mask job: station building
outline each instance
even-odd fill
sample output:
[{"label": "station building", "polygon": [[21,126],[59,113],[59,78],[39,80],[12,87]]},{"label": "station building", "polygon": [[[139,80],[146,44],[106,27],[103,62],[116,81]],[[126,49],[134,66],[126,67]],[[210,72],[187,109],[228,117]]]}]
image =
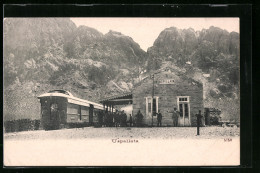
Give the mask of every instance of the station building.
[{"label": "station building", "polygon": [[144,115],[143,123],[149,126],[157,124],[157,116],[151,116],[160,111],[162,115],[162,126],[173,126],[172,113],[175,107],[180,113],[178,120],[178,126],[197,126],[196,117],[196,113],[197,115],[200,109],[203,114],[204,107],[203,102],[203,85],[199,82],[187,77],[180,72],[169,68],[164,68],[149,74],[145,77],[138,83],[134,87],[133,91],[129,94],[115,97],[111,99],[107,99],[102,101],[103,104],[111,105],[112,104],[120,103],[132,101],[131,102],[133,109],[131,114],[136,115],[139,110]]}]

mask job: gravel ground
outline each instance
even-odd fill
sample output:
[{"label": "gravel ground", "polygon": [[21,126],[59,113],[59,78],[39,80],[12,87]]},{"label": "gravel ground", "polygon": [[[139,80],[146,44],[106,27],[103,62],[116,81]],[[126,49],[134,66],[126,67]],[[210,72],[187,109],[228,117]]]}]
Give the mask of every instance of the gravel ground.
[{"label": "gravel ground", "polygon": [[65,129],[48,131],[41,130],[37,131],[31,131],[12,133],[8,133],[4,134],[4,139],[7,140],[13,140],[11,139],[17,140],[22,139],[20,140],[43,139],[96,139],[117,138],[150,139],[159,138],[164,139],[187,138],[196,138],[211,139],[227,137],[238,137],[240,134],[240,128],[226,127],[225,128],[221,127],[211,126],[213,127],[200,127],[200,136],[196,136],[196,127],[176,127],[178,128],[170,127],[164,127],[160,128],[156,127],[150,128],[100,128],[87,127],[83,128]]},{"label": "gravel ground", "polygon": [[[4,165],[7,166],[150,166],[184,166],[213,165],[239,165],[240,161],[240,147],[239,128],[224,127],[201,127],[201,136],[196,136],[196,127],[189,127],[137,128],[102,128],[84,127],[86,128],[65,129],[49,131],[40,130],[38,131],[30,131],[14,133],[8,133],[4,134]],[[114,140],[134,140],[139,142],[114,142]],[[226,139],[230,139],[228,142]]]}]

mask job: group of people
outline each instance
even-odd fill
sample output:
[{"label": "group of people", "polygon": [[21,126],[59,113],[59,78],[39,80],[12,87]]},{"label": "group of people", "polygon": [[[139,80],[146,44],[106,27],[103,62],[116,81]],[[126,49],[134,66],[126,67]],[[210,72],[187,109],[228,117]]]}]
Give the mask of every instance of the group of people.
[{"label": "group of people", "polygon": [[[177,112],[177,108],[174,108],[174,111],[170,113],[172,113],[173,126],[176,127],[178,126],[178,119],[181,113],[178,111]],[[157,125],[158,127],[161,126],[162,117],[162,113],[161,115],[160,111],[159,109],[157,114],[156,112],[157,118]],[[201,120],[203,116],[201,113],[201,110],[199,110],[199,114],[196,114],[197,120],[197,126],[199,127],[201,124],[202,123]]]},{"label": "group of people", "polygon": [[[116,110],[116,112],[102,111],[100,110],[98,113],[98,122],[100,127],[124,127],[131,126],[129,127],[135,126],[139,127],[143,126],[143,115],[140,111],[140,109],[134,118],[130,113],[129,119],[128,120],[126,113],[123,111],[125,110],[121,111]],[[175,107],[174,110],[172,113],[173,126],[176,127],[178,126],[178,119],[180,115],[180,111],[179,113]],[[160,110],[157,111],[159,112],[155,114],[157,117],[157,125],[158,127],[162,126],[162,117],[163,117],[160,111]]]},{"label": "group of people", "polygon": [[130,113],[129,119],[128,120],[126,113],[123,111],[125,110],[121,111],[116,110],[116,112],[110,112],[106,110],[107,111],[102,111],[101,109],[98,113],[98,122],[100,127],[124,127],[131,126],[129,127],[136,126],[141,126],[142,124],[143,116],[140,111],[137,114],[133,119],[133,117]]},{"label": "group of people", "polygon": [[[180,111],[179,113],[175,107],[174,110],[172,113],[173,126],[176,127],[178,126],[178,120],[180,113]],[[162,115],[159,109],[157,114],[156,112],[157,118],[157,126],[159,127],[163,125],[161,125],[162,121]]]}]

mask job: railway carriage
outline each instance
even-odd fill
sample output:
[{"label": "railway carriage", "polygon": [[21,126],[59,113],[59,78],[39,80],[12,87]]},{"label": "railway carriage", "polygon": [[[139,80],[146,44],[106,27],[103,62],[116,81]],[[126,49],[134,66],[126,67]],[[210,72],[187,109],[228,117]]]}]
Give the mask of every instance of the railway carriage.
[{"label": "railway carriage", "polygon": [[75,97],[69,92],[64,90],[53,90],[39,96],[38,95],[38,99],[40,99],[41,107],[41,122],[43,129],[47,130],[54,129],[59,129],[65,127],[77,126],[88,125],[92,125],[97,122],[97,113],[99,110],[103,110],[103,105],[93,102]]}]

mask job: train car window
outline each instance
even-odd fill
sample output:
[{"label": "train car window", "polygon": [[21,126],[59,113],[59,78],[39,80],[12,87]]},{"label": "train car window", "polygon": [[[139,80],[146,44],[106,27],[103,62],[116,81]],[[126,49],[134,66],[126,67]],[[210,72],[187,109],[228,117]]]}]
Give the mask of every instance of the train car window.
[{"label": "train car window", "polygon": [[88,116],[89,114],[89,108],[88,107],[82,106],[81,109],[81,114],[84,116]]},{"label": "train car window", "polygon": [[67,106],[67,114],[71,114],[76,115],[78,114],[79,105],[71,104],[69,103]]},{"label": "train car window", "polygon": [[56,112],[58,109],[58,105],[55,103],[51,104],[51,105],[50,109],[51,107],[51,112]]}]

